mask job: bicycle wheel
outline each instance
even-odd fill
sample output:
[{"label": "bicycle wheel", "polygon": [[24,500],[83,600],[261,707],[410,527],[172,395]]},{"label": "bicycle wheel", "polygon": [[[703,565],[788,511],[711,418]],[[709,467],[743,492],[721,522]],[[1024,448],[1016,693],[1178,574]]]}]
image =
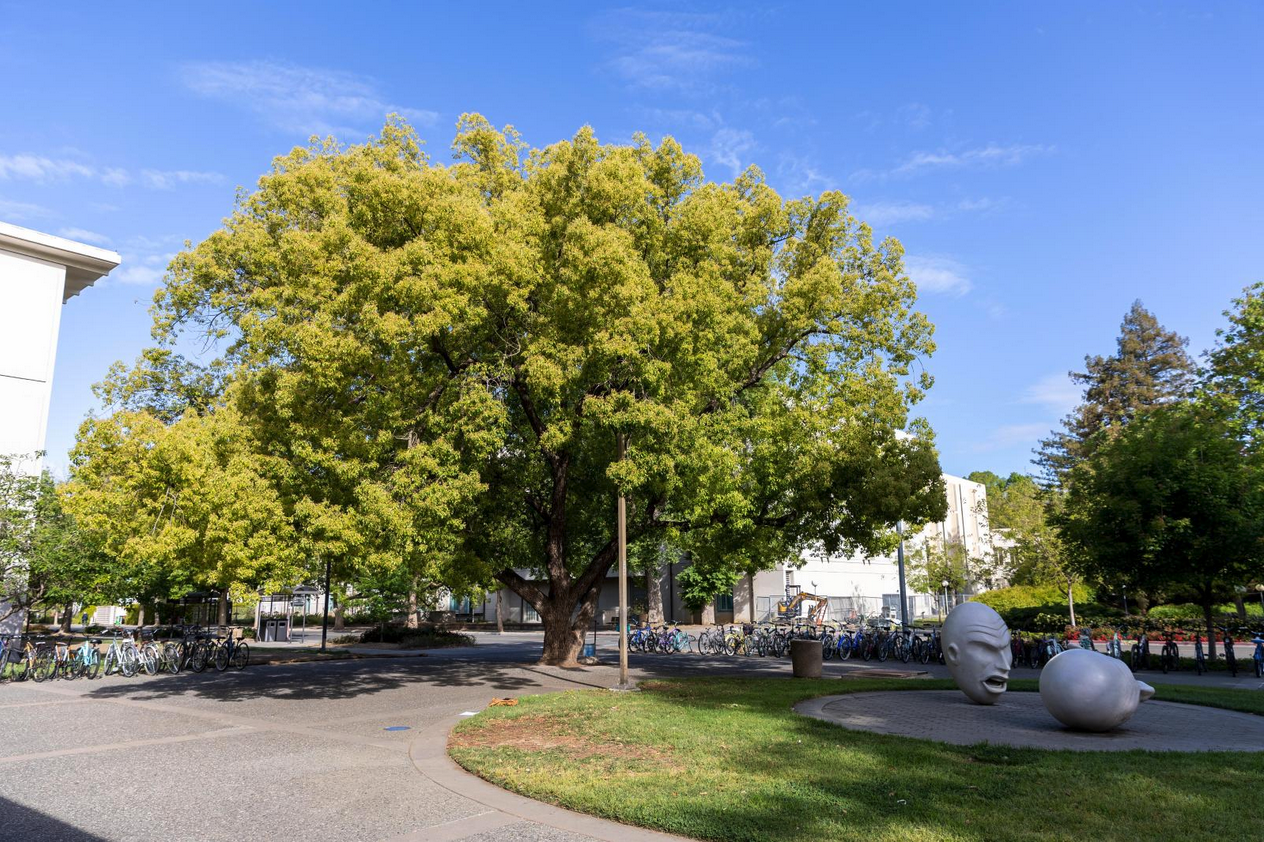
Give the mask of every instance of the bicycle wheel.
[{"label": "bicycle wheel", "polygon": [[31,676],[35,682],[42,682],[47,680],[55,675],[57,665],[52,652],[45,652],[37,655],[35,659],[34,667],[30,670]]},{"label": "bicycle wheel", "polygon": [[156,674],[158,670],[158,655],[157,648],[152,644],[148,644],[139,651],[138,658],[138,664],[148,675],[152,676]]},{"label": "bicycle wheel", "polygon": [[1254,659],[1255,675],[1258,678],[1264,676],[1264,662],[1257,658],[1258,659]]},{"label": "bicycle wheel", "polygon": [[192,646],[189,658],[189,668],[196,673],[202,673],[206,668],[210,654],[206,642],[195,642]]},{"label": "bicycle wheel", "polygon": [[135,676],[139,670],[139,658],[137,653],[130,647],[121,650],[119,654],[119,664],[120,672],[126,677],[130,678]]},{"label": "bicycle wheel", "polygon": [[242,670],[249,664],[249,650],[248,645],[243,642],[236,645],[232,653],[231,664],[235,670]]},{"label": "bicycle wheel", "polygon": [[1236,677],[1237,673],[1236,655],[1230,653],[1226,655],[1226,661],[1228,669],[1232,677]]},{"label": "bicycle wheel", "polygon": [[163,645],[163,665],[166,671],[173,675],[179,673],[181,669],[181,655],[179,647],[175,644],[169,642]]},{"label": "bicycle wheel", "polygon": [[1131,647],[1129,654],[1129,662],[1131,670],[1134,672],[1138,671],[1140,663],[1140,651],[1139,646],[1135,645]]},{"label": "bicycle wheel", "polygon": [[216,670],[222,672],[228,668],[230,659],[230,653],[227,642],[221,644],[214,650],[213,661]]},{"label": "bicycle wheel", "polygon": [[102,660],[98,651],[93,648],[87,654],[84,666],[84,676],[89,680],[97,679],[100,675],[102,664]]}]

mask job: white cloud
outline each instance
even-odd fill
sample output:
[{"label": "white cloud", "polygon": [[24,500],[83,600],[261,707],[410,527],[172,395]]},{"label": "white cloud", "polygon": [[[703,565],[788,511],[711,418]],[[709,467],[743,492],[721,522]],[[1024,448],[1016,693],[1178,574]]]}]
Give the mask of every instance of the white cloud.
[{"label": "white cloud", "polygon": [[22,221],[55,217],[53,211],[39,205],[0,198],[0,217],[10,221]]},{"label": "white cloud", "polygon": [[1065,373],[1054,373],[1045,376],[1025,389],[1020,401],[1021,403],[1041,405],[1053,410],[1060,416],[1065,415],[1080,402],[1083,388],[1073,383]]},{"label": "white cloud", "polygon": [[108,236],[84,229],[75,227],[69,227],[67,228],[62,228],[58,231],[58,235],[72,240],[103,246],[108,245],[111,241]]},{"label": "white cloud", "polygon": [[937,293],[959,297],[964,295],[973,288],[973,284],[966,275],[966,268],[955,260],[944,257],[921,257],[913,255],[905,255],[904,264],[909,277],[917,284],[919,292]]},{"label": "white cloud", "polygon": [[0,154],[0,180],[20,179],[44,183],[80,179],[95,180],[111,186],[122,186],[130,182],[130,177],[125,170],[117,168],[101,168],[78,160],[66,158],[53,158],[31,154]]},{"label": "white cloud", "polygon": [[169,190],[181,184],[217,184],[223,181],[223,177],[219,173],[182,170],[164,171],[146,169],[141,171],[140,176],[142,183],[154,189]]},{"label": "white cloud", "polygon": [[744,156],[758,147],[750,131],[725,127],[718,130],[712,137],[708,158],[717,163],[730,168],[734,177],[740,174],[746,167]]},{"label": "white cloud", "polygon": [[934,169],[1001,166],[1014,166],[1033,156],[1051,153],[1054,147],[1042,145],[1016,145],[1002,146],[990,144],[986,146],[955,152],[941,151],[935,152],[917,151],[889,173],[894,176],[910,176]]},{"label": "white cloud", "polygon": [[854,205],[851,212],[856,218],[873,226],[882,226],[913,221],[926,221],[935,217],[938,213],[932,205],[906,201],[879,201]]},{"label": "white cloud", "polygon": [[711,78],[726,70],[751,64],[744,42],[708,31],[717,27],[723,20],[716,15],[622,9],[597,17],[590,27],[598,38],[616,43],[616,55],[607,62],[608,66],[631,87],[659,90],[701,91],[711,87]]},{"label": "white cloud", "polygon": [[1028,443],[1033,448],[1050,433],[1050,426],[1043,423],[1022,424],[1004,425],[995,429],[986,440],[976,443],[973,447],[974,452],[985,452],[1003,449]]},{"label": "white cloud", "polygon": [[[0,180],[21,179],[43,183],[58,182],[76,179],[96,181],[109,186],[121,187],[133,183],[138,178],[125,169],[116,167],[103,167],[72,158],[50,158],[45,156],[29,154],[0,154]],[[182,170],[168,171],[145,169],[139,173],[139,182],[144,186],[156,189],[170,189],[178,184],[195,183],[219,183],[223,177],[217,173]]]},{"label": "white cloud", "polygon": [[783,153],[778,157],[777,170],[777,175],[791,191],[798,193],[813,193],[817,187],[826,185],[829,181],[819,170],[815,162],[810,158],[789,153]]},{"label": "white cloud", "polygon": [[379,127],[387,113],[397,112],[414,124],[431,125],[439,118],[437,112],[404,107],[390,103],[374,79],[339,71],[260,60],[237,62],[193,62],[181,66],[181,79],[189,89],[203,96],[227,102],[254,112],[267,123],[284,131],[323,134],[355,134],[364,129]]},{"label": "white cloud", "polygon": [[122,252],[120,266],[108,275],[111,281],[129,285],[156,287],[160,285],[168,265],[175,254]]},{"label": "white cloud", "polygon": [[898,110],[898,116],[907,127],[915,131],[923,129],[930,125],[932,121],[932,110],[927,106],[920,103],[909,103]]}]

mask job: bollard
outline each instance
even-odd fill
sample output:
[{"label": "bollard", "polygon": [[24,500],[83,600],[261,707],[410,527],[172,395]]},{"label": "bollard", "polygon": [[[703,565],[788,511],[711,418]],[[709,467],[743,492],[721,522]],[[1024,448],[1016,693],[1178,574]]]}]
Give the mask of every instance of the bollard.
[{"label": "bollard", "polygon": [[815,640],[796,639],[791,641],[791,657],[794,678],[822,678],[823,651],[821,641]]}]

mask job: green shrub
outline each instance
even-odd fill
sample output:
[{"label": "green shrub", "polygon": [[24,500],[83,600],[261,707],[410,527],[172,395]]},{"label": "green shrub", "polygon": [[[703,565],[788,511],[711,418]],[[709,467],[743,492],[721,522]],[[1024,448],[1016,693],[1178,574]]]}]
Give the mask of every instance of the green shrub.
[{"label": "green shrub", "polygon": [[1203,620],[1203,612],[1200,607],[1191,603],[1173,604],[1155,606],[1150,609],[1147,616],[1151,620],[1174,621]]},{"label": "green shrub", "polygon": [[474,645],[474,640],[471,636],[434,628],[411,629],[397,625],[388,625],[383,628],[379,625],[366,630],[360,635],[360,643],[398,643],[404,648],[437,648]]}]

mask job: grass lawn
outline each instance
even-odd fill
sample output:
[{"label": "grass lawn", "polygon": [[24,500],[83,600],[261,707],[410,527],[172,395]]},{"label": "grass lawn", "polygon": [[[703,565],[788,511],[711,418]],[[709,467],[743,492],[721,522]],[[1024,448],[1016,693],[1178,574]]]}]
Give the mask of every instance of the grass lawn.
[{"label": "grass lawn", "polygon": [[[579,691],[523,698],[517,707],[493,707],[457,726],[449,750],[459,764],[498,785],[537,799],[627,823],[711,840],[856,840],[900,842],[927,840],[1088,840],[1092,842],[1213,839],[1225,842],[1264,840],[1264,753],[1058,752],[982,745],[962,747],[853,731],[791,713],[791,705],[810,697],[861,691],[951,689],[950,681],[866,680],[793,681],[782,678],[709,678],[644,682],[640,694]],[[1264,713],[1264,692],[1159,685],[1155,698]],[[1036,680],[1011,681],[1011,690],[1036,690]]]}]

